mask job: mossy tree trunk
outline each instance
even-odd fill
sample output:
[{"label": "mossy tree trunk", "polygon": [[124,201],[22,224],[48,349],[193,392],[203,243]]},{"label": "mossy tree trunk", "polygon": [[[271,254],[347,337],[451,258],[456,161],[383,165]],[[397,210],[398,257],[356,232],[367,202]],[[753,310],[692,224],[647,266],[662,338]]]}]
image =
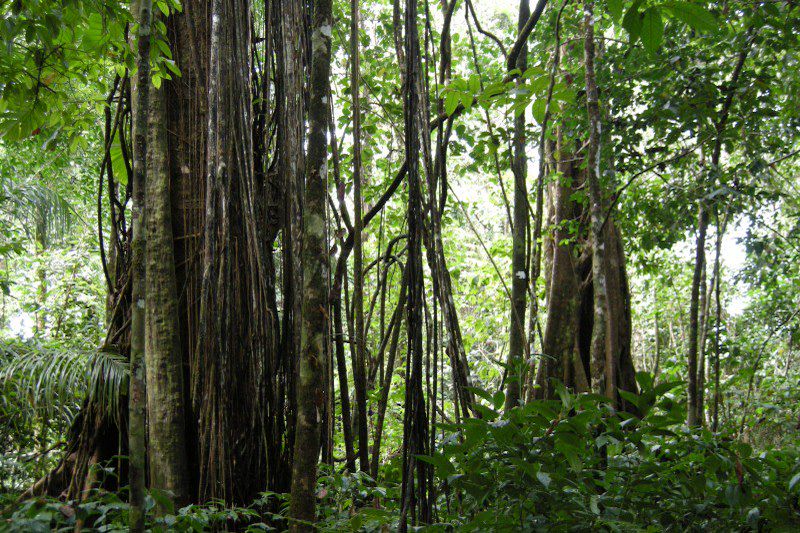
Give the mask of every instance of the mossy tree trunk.
[{"label": "mossy tree trunk", "polygon": [[315,520],[316,478],[320,447],[320,432],[325,405],[324,370],[327,357],[326,338],[328,331],[328,292],[329,264],[326,229],[327,171],[328,144],[327,139],[330,111],[327,101],[330,91],[331,40],[332,32],[332,4],[330,0],[315,0],[311,42],[311,65],[308,150],[306,160],[302,248],[303,282],[303,308],[301,342],[298,365],[297,398],[297,414],[292,468],[291,511],[293,531],[312,531],[314,527],[307,524]]},{"label": "mossy tree trunk", "polygon": [[146,366],[149,474],[149,487],[172,492],[176,505],[181,506],[189,503],[190,487],[186,449],[186,414],[181,341],[179,333],[179,318],[174,258],[166,125],[165,88],[151,91],[149,118],[149,172],[146,190],[147,199],[146,228],[148,235],[146,254],[146,281],[145,356]]}]

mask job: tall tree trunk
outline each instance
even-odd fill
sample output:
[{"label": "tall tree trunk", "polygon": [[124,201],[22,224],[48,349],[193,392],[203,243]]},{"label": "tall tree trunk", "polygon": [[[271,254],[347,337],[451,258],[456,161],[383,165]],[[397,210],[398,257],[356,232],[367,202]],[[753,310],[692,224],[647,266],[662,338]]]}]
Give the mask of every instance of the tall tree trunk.
[{"label": "tall tree trunk", "polygon": [[[473,410],[474,394],[469,390],[470,382],[470,373],[457,311],[453,297],[452,282],[448,269],[442,240],[441,219],[447,200],[447,154],[455,116],[451,115],[441,122],[437,121],[439,117],[444,117],[444,101],[441,97],[437,101],[437,119],[430,123],[426,120],[423,124],[423,139],[426,143],[423,152],[431,150],[428,146],[431,128],[437,127],[436,147],[432,169],[426,172],[427,184],[427,204],[424,211],[429,214],[429,225],[422,229],[428,264],[431,271],[433,290],[441,310],[442,322],[447,331],[447,339],[446,352],[450,358],[453,382],[454,407],[467,414]],[[440,60],[438,76],[438,82],[440,86],[446,85],[451,75],[451,37],[450,32],[452,17],[458,1],[443,1],[444,18],[440,39]],[[404,56],[398,50],[398,62]]]},{"label": "tall tree trunk", "polygon": [[701,281],[699,307],[700,305],[699,328],[698,353],[698,396],[697,415],[698,421],[701,425],[705,425],[705,398],[706,376],[707,345],[710,306],[715,282],[712,274],[710,285],[707,280],[707,268],[704,268]]},{"label": "tall tree trunk", "polygon": [[179,507],[189,503],[190,487],[187,460],[182,350],[179,333],[179,318],[174,260],[166,123],[165,88],[151,90],[149,117],[149,170],[146,188],[147,217],[146,282],[145,356],[146,362],[149,474],[150,487],[170,491]]},{"label": "tall tree trunk", "polygon": [[554,229],[550,237],[545,240],[547,303],[547,320],[543,340],[543,358],[537,373],[534,398],[553,399],[554,379],[579,392],[588,391],[591,384],[601,380],[615,385],[604,393],[612,402],[624,404],[618,396],[617,389],[635,392],[637,388],[631,352],[631,307],[622,240],[613,220],[609,217],[604,230],[605,248],[604,273],[607,285],[606,332],[607,361],[602,367],[600,375],[594,375],[591,366],[591,350],[595,300],[593,293],[593,258],[585,241],[591,236],[584,234],[571,234],[568,229],[570,222],[586,219],[588,215],[573,199],[574,193],[586,186],[581,161],[569,150],[569,144],[559,130],[556,151],[561,156],[557,168],[561,177],[551,184],[549,222]]},{"label": "tall tree trunk", "polygon": [[147,121],[149,106],[151,0],[136,0],[131,8],[137,17],[139,27],[137,37],[137,76],[133,101],[134,172],[133,183],[131,264],[132,288],[132,304],[129,397],[129,471],[130,493],[130,531],[135,532],[143,531],[145,516],[144,499],[146,468],[146,434],[145,343],[145,263],[146,243],[145,222],[145,193],[147,170]]},{"label": "tall tree trunk", "polygon": [[[562,177],[550,184],[550,224],[554,229],[552,234],[546,241],[549,268],[547,272],[547,320],[544,333],[542,350],[543,356],[537,372],[537,388],[535,398],[552,400],[555,396],[554,379],[573,386],[584,392],[588,384],[585,368],[576,354],[577,336],[580,313],[580,290],[578,273],[576,265],[574,237],[569,234],[565,222],[574,218],[577,207],[571,197],[573,189],[566,183],[578,181],[577,168],[565,150],[563,137],[559,129],[557,151],[561,156],[557,170]],[[581,385],[565,378],[571,375],[583,376]],[[574,369],[582,369],[578,373]]]},{"label": "tall tree trunk", "polygon": [[712,431],[716,432],[718,430],[719,416],[720,390],[720,342],[721,320],[721,282],[720,259],[722,240],[725,224],[721,226],[718,212],[715,208],[715,215],[717,231],[715,249],[714,272],[715,318],[714,352],[713,369],[714,389],[712,409]]},{"label": "tall tree trunk", "polygon": [[708,217],[706,211],[705,201],[701,199],[698,205],[695,259],[691,288],[690,301],[689,331],[687,364],[688,370],[688,392],[687,415],[687,425],[694,426],[699,425],[698,410],[699,401],[698,380],[699,319],[700,293],[701,289],[702,273],[705,267],[705,246]]},{"label": "tall tree trunk", "polygon": [[405,151],[408,179],[408,231],[409,235],[408,256],[408,298],[407,315],[408,344],[403,441],[403,464],[399,531],[407,532],[409,516],[413,524],[430,522],[431,513],[427,490],[431,473],[430,465],[416,459],[416,455],[428,453],[427,420],[422,386],[424,282],[422,264],[422,204],[419,163],[420,143],[419,123],[420,97],[419,93],[421,64],[417,23],[417,0],[406,0],[405,19],[405,50],[406,70],[403,89],[405,129]]},{"label": "tall tree trunk", "polygon": [[266,238],[257,219],[252,140],[250,66],[251,36],[250,5],[248,0],[215,0],[212,5],[208,98],[207,170],[202,284],[196,357],[192,370],[194,407],[198,415],[199,499],[217,498],[240,503],[248,502],[267,485],[270,474],[267,466],[280,443],[268,442],[265,428],[270,412],[279,407],[272,404],[264,390],[272,377],[269,357],[272,331],[267,329],[269,292],[265,284],[269,276],[266,256],[262,255]]},{"label": "tall tree trunk", "polygon": [[314,531],[313,527],[306,523],[315,521],[315,490],[320,434],[321,414],[324,408],[323,371],[326,354],[325,348],[328,329],[327,311],[328,299],[328,254],[326,233],[327,161],[329,110],[331,48],[332,18],[330,0],[316,0],[314,4],[313,26],[311,40],[311,57],[308,156],[306,162],[306,179],[304,203],[302,250],[303,280],[303,302],[302,329],[297,387],[297,424],[294,442],[291,509],[293,531]]},{"label": "tall tree trunk", "polygon": [[359,466],[362,471],[369,472],[369,458],[367,416],[366,355],[363,300],[364,295],[362,212],[362,163],[360,95],[359,18],[359,0],[351,0],[350,47],[350,89],[352,101],[353,125],[353,156],[354,234],[354,261],[353,282],[354,332],[353,339],[355,356],[353,363],[357,409],[358,448]]},{"label": "tall tree trunk", "polygon": [[[287,0],[276,5],[278,18],[274,21],[279,27],[277,46],[278,64],[278,103],[277,148],[276,155],[283,205],[282,243],[283,247],[283,307],[282,364],[288,377],[296,375],[296,354],[301,344],[302,284],[302,271],[300,260],[302,255],[301,240],[303,191],[302,186],[305,169],[304,139],[304,128],[306,112],[305,91],[305,73],[307,61],[307,46],[306,3],[299,0]],[[287,419],[289,462],[294,438],[294,416],[296,396],[293,385],[290,380],[286,394],[289,400]]]},{"label": "tall tree trunk", "polygon": [[607,309],[606,250],[600,166],[601,120],[595,71],[594,14],[594,0],[587,0],[584,6],[585,37],[584,41],[586,101],[589,124],[589,137],[587,151],[587,178],[590,201],[592,256],[593,309],[594,313],[591,341],[591,366],[592,392],[602,395],[614,394],[614,379],[613,357],[607,349]]},{"label": "tall tree trunk", "polygon": [[657,383],[660,370],[661,354],[660,324],[659,323],[659,304],[656,290],[654,287],[653,294],[654,324],[655,336],[654,341],[654,352],[655,350],[653,369],[653,379],[654,383]]},{"label": "tall tree trunk", "polygon": [[[528,279],[526,250],[528,226],[527,165],[526,149],[525,116],[524,112],[514,118],[512,171],[514,175],[514,195],[512,241],[512,267],[511,304],[509,342],[509,351],[507,357],[505,411],[518,405],[520,399],[521,381],[526,338],[525,317],[527,302]],[[522,33],[530,15],[529,0],[520,0],[518,32]],[[523,73],[527,68],[527,44],[523,44],[514,66]]]},{"label": "tall tree trunk", "polygon": [[[687,361],[688,371],[688,387],[687,424],[694,427],[700,423],[698,408],[700,406],[698,380],[699,329],[699,311],[700,289],[702,273],[705,266],[705,245],[708,222],[708,213],[705,198],[701,198],[698,203],[696,249],[694,269],[690,296],[689,341]],[[720,161],[723,138],[738,81],[750,48],[755,27],[749,27],[744,34],[745,41],[740,51],[729,82],[726,87],[724,93],[725,97],[723,101],[714,126],[715,130],[715,141],[712,149],[711,160],[711,170],[716,173],[720,168]],[[704,179],[702,174],[700,178],[701,192]]]}]

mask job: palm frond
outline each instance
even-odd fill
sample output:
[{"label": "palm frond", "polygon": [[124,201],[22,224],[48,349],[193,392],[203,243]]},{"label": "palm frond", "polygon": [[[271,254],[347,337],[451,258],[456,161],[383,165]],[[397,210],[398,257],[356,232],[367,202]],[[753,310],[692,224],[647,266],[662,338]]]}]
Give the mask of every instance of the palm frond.
[{"label": "palm frond", "polygon": [[19,181],[11,179],[2,179],[0,183],[0,199],[6,214],[18,222],[28,238],[40,240],[46,247],[51,240],[63,237],[67,233],[78,216],[67,199],[61,194],[38,179],[26,179]]},{"label": "palm frond", "polygon": [[91,398],[99,403],[107,414],[113,417],[119,427],[122,422],[119,417],[121,412],[119,402],[121,397],[127,394],[129,374],[129,361],[119,353],[105,350],[100,350],[93,353],[89,362],[89,377]]},{"label": "palm frond", "polygon": [[24,409],[29,416],[58,417],[69,424],[78,411],[83,400],[88,396],[99,404],[105,412],[119,423],[119,403],[121,395],[127,392],[128,368],[127,360],[121,355],[105,351],[86,351],[48,346],[33,342],[0,343],[0,391],[4,399],[0,411],[8,413],[10,409]]}]

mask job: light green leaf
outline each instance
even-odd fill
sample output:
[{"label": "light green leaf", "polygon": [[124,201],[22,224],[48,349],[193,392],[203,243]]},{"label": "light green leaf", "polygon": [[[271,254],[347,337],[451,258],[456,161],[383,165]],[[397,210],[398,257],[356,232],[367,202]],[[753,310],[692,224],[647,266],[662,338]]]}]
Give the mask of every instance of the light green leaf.
[{"label": "light green leaf", "polygon": [[538,99],[533,102],[531,106],[531,110],[533,118],[537,123],[541,125],[544,121],[546,108],[546,99]]},{"label": "light green leaf", "polygon": [[446,94],[444,103],[445,111],[446,116],[451,116],[458,106],[460,102],[460,95],[454,91],[450,91]]}]

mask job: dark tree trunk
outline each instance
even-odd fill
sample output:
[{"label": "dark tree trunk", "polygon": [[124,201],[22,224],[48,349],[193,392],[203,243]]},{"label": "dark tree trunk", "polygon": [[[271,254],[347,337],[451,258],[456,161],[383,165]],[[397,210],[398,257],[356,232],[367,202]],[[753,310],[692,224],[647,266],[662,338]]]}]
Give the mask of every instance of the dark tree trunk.
[{"label": "dark tree trunk", "polygon": [[416,459],[416,455],[428,453],[427,421],[422,383],[424,282],[422,264],[422,205],[419,162],[420,142],[419,112],[421,103],[419,94],[421,67],[417,25],[417,0],[406,0],[405,19],[405,76],[403,89],[405,129],[405,151],[408,179],[408,294],[407,317],[408,344],[403,443],[403,462],[400,521],[399,528],[401,532],[407,531],[409,518],[413,524],[430,522],[432,504],[428,499],[428,488],[431,475],[430,465]]},{"label": "dark tree trunk", "polygon": [[353,369],[356,398],[356,425],[358,432],[358,448],[359,468],[366,473],[369,469],[367,413],[366,352],[366,345],[363,302],[364,296],[363,244],[362,223],[362,164],[360,92],[359,23],[359,0],[351,0],[350,43],[350,62],[351,68],[350,85],[353,119],[353,158],[354,244],[353,289],[354,331],[352,337],[354,348]]},{"label": "dark tree trunk", "polygon": [[[512,263],[511,304],[509,342],[509,348],[506,371],[506,388],[505,409],[509,410],[520,402],[521,381],[526,340],[525,316],[527,304],[528,278],[526,249],[527,245],[528,223],[527,168],[525,124],[525,113],[520,113],[514,120],[512,171],[514,175],[514,195],[512,241]],[[530,15],[529,0],[520,0],[518,31],[521,34]],[[527,68],[527,45],[524,43],[515,65],[523,73]]]}]

